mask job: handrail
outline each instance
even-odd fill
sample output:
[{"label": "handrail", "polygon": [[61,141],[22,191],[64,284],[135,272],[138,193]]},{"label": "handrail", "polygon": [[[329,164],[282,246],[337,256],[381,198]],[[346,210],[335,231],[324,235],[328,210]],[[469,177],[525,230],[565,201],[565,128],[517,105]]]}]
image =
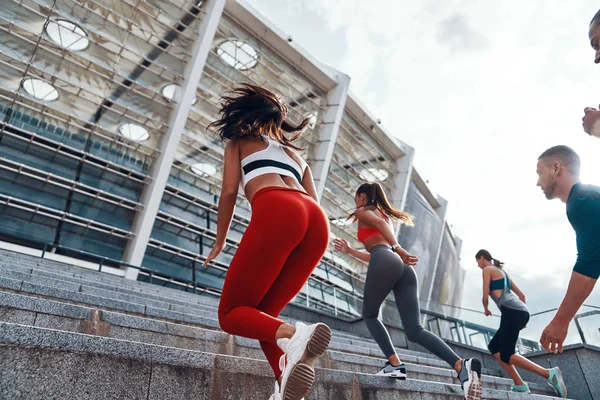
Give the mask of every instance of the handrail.
[{"label": "handrail", "polygon": [[[161,272],[142,266],[138,266],[126,263],[120,260],[100,255],[83,250],[61,245],[56,246],[52,243],[37,243],[43,246],[41,258],[44,258],[49,248],[60,249],[94,259],[99,260],[98,271],[102,271],[106,264],[111,264],[136,269],[143,275],[148,277],[151,284],[155,280],[169,283],[189,289],[194,293],[204,293],[216,296],[220,296],[220,290],[199,284],[193,280],[172,276],[168,273]],[[489,341],[490,336],[496,333],[496,329],[434,311],[426,308],[421,308],[422,315],[427,316],[427,323],[435,322],[440,331],[440,320],[455,325],[450,327],[451,332],[455,331],[459,343],[480,347],[473,342],[472,337],[476,335],[483,335],[485,342]],[[334,316],[350,323],[358,322],[363,319],[357,315],[353,317],[352,312],[344,309],[338,311],[337,298],[334,286],[334,302],[331,306],[332,311],[335,310]],[[582,318],[600,314],[600,307],[585,304],[583,305],[594,309],[594,310],[576,315],[574,319],[582,344],[586,344],[587,342],[579,321]],[[432,302],[428,303],[451,307],[458,310],[465,310],[476,313],[480,312],[455,306]],[[323,299],[315,298],[306,293],[307,305],[311,302],[321,303]],[[538,315],[554,311],[555,308],[531,315]],[[450,337],[445,339],[455,340],[453,332]],[[528,342],[534,343],[536,341],[526,340]],[[470,329],[473,333],[466,334]],[[197,268],[194,263],[192,268]],[[386,299],[386,303],[392,301]],[[438,334],[443,335],[442,330]]]}]

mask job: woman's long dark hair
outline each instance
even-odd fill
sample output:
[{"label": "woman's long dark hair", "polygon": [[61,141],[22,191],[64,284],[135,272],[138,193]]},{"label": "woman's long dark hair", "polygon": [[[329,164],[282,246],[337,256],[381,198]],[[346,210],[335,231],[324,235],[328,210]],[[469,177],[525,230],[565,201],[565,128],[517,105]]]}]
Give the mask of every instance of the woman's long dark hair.
[{"label": "woman's long dark hair", "polygon": [[[269,137],[288,147],[298,150],[303,150],[292,144],[303,132],[308,126],[314,123],[314,117],[307,117],[299,125],[295,126],[285,120],[288,110],[287,106],[272,92],[264,88],[249,84],[244,84],[232,90],[229,95],[223,96],[220,110],[221,118],[210,124],[208,128],[215,127],[217,133],[223,141],[248,136],[253,136],[258,138]],[[294,134],[287,138],[282,132]]]},{"label": "woman's long dark hair", "polygon": [[[363,194],[363,193],[367,195],[367,203],[366,208],[371,210],[378,209],[382,211],[386,215],[391,218],[395,219],[408,226],[414,226],[414,217],[410,214],[397,209],[390,204],[380,184],[376,182],[374,183],[363,183],[357,190],[356,195]],[[356,211],[347,218],[355,218]]]},{"label": "woman's long dark hair", "polygon": [[499,267],[497,268],[502,268],[504,267],[504,263],[492,257],[489,251],[485,250],[482,249],[477,252],[476,257],[475,255],[476,260],[482,257],[486,260],[492,262],[494,266]]}]

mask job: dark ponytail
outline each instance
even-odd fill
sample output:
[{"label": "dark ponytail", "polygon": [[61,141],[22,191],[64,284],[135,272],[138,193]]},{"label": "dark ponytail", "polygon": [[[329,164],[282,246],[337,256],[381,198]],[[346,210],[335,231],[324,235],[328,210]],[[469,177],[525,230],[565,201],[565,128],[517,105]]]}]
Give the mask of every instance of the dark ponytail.
[{"label": "dark ponytail", "polygon": [[[215,127],[217,133],[223,141],[248,136],[260,138],[267,136],[286,146],[298,150],[304,150],[291,143],[301,136],[305,129],[315,123],[315,118],[311,116],[304,119],[299,125],[295,126],[285,120],[288,110],[287,106],[273,93],[264,88],[249,84],[245,84],[231,91],[229,96],[223,96],[220,110],[221,118],[211,123],[208,128]],[[289,138],[283,135],[283,131],[292,134]]]},{"label": "dark ponytail", "polygon": [[482,257],[486,260],[493,263],[493,265],[499,268],[503,268],[505,263],[492,257],[490,252],[482,249],[482,250],[478,251],[475,257],[477,259],[476,260]]},{"label": "dark ponytail", "polygon": [[[414,226],[414,217],[410,214],[399,210],[392,206],[389,202],[382,187],[379,183],[375,182],[376,183],[364,183],[358,188],[356,194],[358,195],[363,193],[367,195],[368,199],[366,207],[368,209],[378,209],[386,215],[408,226]],[[348,217],[355,217],[355,212]]]}]

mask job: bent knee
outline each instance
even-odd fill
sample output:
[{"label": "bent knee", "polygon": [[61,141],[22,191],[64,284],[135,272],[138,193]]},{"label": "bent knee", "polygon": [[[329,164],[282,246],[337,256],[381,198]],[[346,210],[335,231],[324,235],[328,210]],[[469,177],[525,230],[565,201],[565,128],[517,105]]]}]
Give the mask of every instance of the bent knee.
[{"label": "bent knee", "polygon": [[412,342],[417,342],[419,337],[420,331],[421,333],[424,329],[422,326],[418,325],[417,326],[409,328],[405,328],[405,333],[408,340]]},{"label": "bent knee", "polygon": [[513,355],[515,354],[514,352],[506,351],[507,352],[502,352],[500,353],[500,357],[501,361],[507,364],[510,364],[510,360]]}]

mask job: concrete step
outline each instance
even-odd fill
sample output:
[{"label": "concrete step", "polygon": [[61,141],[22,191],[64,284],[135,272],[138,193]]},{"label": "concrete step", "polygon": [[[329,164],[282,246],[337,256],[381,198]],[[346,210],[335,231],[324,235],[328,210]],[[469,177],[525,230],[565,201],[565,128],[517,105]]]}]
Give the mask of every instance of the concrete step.
[{"label": "concrete step", "polygon": [[[53,398],[70,399],[155,399],[166,400],[192,397],[196,399],[267,399],[272,392],[273,382],[268,365],[265,361],[174,348],[8,323],[0,323],[0,345],[3,356],[0,360],[0,390],[7,398],[32,400]],[[316,368],[316,383],[307,399],[377,399],[381,400],[394,398],[447,400],[464,398],[459,385],[410,379],[403,381],[354,372]],[[484,399],[551,399],[547,396],[516,394],[501,390],[485,388]]]},{"label": "concrete step", "polygon": [[[264,360],[262,352],[256,341],[242,338],[235,338],[221,331],[192,327],[107,311],[100,312],[94,309],[11,293],[0,293],[0,322],[17,322],[21,324],[81,333],[91,333],[113,338],[178,348]],[[316,365],[324,368],[371,374],[377,372],[384,362],[378,349],[374,352],[367,348],[351,347],[346,343],[342,343],[334,336],[330,349]],[[410,378],[458,384],[455,374],[442,362],[437,367],[429,365],[436,360],[401,354],[402,359],[407,363],[407,368]],[[511,383],[509,379],[491,376],[484,370],[483,380],[487,388],[496,389],[508,389]],[[546,385],[535,384],[530,387],[535,393],[552,394],[552,389]]]},{"label": "concrete step", "polygon": [[99,273],[96,271],[50,260],[25,255],[26,260],[22,260],[22,255],[14,256],[0,255],[0,265],[12,269],[18,268],[22,270],[31,269],[60,275],[64,275],[82,280],[87,280],[112,285],[130,290],[145,290],[146,293],[154,293],[192,303],[200,303],[214,306],[218,306],[218,299],[207,296],[203,296],[196,294],[161,286],[156,284],[151,284],[146,282],[125,280],[121,277],[106,273]]},{"label": "concrete step", "polygon": [[4,277],[52,287],[105,297],[109,297],[119,300],[136,303],[141,303],[159,308],[176,309],[172,306],[179,308],[202,309],[212,313],[217,313],[217,307],[202,302],[194,303],[189,302],[166,295],[151,293],[147,293],[145,288],[139,289],[135,288],[131,289],[126,286],[118,286],[106,283],[93,281],[88,279],[68,276],[25,268],[21,269],[15,266],[10,267],[0,266],[0,276]]},{"label": "concrete step", "polygon": [[[217,320],[216,307],[209,306],[204,303],[196,305],[166,298],[161,295],[148,295],[144,292],[132,292],[125,286],[113,289],[119,293],[113,294],[111,286],[103,283],[96,283],[83,278],[74,281],[69,277],[37,270],[28,267],[20,269],[16,266],[0,266],[0,275],[11,279],[22,280],[29,283],[73,291],[138,304],[140,303],[152,307],[166,309],[197,316],[201,307],[200,315]],[[341,332],[333,332],[334,336],[340,337],[340,341],[350,345],[357,345],[373,349],[379,353],[379,348],[372,340]],[[406,350],[406,354],[410,354],[419,357],[435,357],[431,354],[415,351]],[[158,301],[146,301],[147,296]],[[296,322],[287,318],[286,322]],[[95,305],[101,304],[91,303]],[[56,277],[61,279],[54,279]]]}]

